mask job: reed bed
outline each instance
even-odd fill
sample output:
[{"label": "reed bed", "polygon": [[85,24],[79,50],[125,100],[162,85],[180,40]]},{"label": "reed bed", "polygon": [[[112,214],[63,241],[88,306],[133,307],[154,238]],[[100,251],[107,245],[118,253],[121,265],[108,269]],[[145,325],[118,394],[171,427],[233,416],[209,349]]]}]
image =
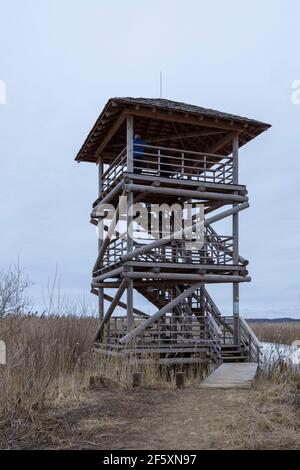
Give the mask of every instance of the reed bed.
[{"label": "reed bed", "polygon": [[300,322],[296,321],[289,321],[285,322],[277,322],[251,323],[250,325],[259,339],[264,342],[283,344],[291,345],[295,340],[300,340]]},{"label": "reed bed", "polygon": [[[147,387],[175,387],[175,368],[166,368],[153,364],[139,365],[133,357],[118,358],[105,356],[98,353],[92,345],[99,320],[94,317],[71,315],[66,316],[48,315],[22,315],[18,316],[10,315],[0,319],[0,337],[7,345],[7,365],[0,365],[0,446],[5,446],[11,439],[33,430],[36,424],[40,432],[39,424],[48,414],[51,409],[64,403],[70,403],[92,384],[98,386],[119,387],[129,390],[132,386],[133,372],[139,371],[142,375],[142,386]],[[205,375],[201,366],[186,369],[186,384],[198,382]]]}]

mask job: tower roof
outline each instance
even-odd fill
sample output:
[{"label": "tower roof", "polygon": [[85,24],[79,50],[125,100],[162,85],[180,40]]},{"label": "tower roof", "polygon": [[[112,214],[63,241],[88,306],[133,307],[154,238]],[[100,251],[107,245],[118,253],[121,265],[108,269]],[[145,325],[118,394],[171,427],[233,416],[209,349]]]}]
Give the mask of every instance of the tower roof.
[{"label": "tower roof", "polygon": [[253,139],[271,126],[266,123],[240,116],[189,104],[158,98],[135,98],[129,97],[123,98],[117,97],[109,99],[77,155],[75,161],[97,162],[98,156],[102,152],[105,161],[109,163],[118,150],[124,147],[126,128],[125,122],[127,115],[133,115],[135,131],[142,135],[146,142],[163,141],[165,146],[169,146],[171,141],[173,146],[192,150],[196,148],[204,152],[218,153],[222,155],[227,155],[231,153],[231,141],[233,133],[239,132],[239,142],[241,146]]}]

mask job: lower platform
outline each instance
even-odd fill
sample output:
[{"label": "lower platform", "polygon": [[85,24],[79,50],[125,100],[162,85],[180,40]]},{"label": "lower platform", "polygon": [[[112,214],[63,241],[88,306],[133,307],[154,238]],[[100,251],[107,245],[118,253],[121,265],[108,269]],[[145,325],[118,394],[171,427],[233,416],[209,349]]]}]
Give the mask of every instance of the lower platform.
[{"label": "lower platform", "polygon": [[222,388],[222,389],[235,388],[250,388],[255,377],[257,372],[258,367],[258,363],[223,363],[213,372],[207,377],[201,385],[201,387]]}]

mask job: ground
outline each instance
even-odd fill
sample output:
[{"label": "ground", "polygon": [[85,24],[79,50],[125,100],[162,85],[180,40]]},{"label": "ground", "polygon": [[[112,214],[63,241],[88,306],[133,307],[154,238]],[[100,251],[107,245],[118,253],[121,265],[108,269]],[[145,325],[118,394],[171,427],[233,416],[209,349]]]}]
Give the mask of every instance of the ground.
[{"label": "ground", "polygon": [[[197,449],[259,448],[268,449],[300,448],[299,410],[294,404],[294,397],[290,396],[277,385],[269,386],[264,392],[255,385],[252,390],[234,390],[202,389],[196,386],[189,387],[182,390],[171,389],[143,388],[131,390],[101,386],[95,390],[88,390],[71,404],[61,406],[52,411],[43,425],[43,431],[35,433],[35,437],[18,443],[19,448],[32,449],[36,448],[49,449],[102,449],[106,450],[127,449],[145,449],[149,450],[180,449],[188,450]],[[49,430],[45,434],[45,425]]]}]

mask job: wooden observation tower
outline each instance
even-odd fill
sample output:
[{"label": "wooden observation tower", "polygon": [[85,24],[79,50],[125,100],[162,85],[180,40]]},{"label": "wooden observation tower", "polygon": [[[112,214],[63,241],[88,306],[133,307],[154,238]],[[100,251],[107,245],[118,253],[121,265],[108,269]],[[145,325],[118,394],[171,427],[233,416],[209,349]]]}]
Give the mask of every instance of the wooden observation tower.
[{"label": "wooden observation tower", "polygon": [[[238,116],[164,99],[126,98],[113,98],[108,101],[75,159],[79,162],[89,162],[98,165],[99,194],[91,210],[91,223],[99,227],[98,256],[92,272],[92,293],[98,296],[100,326],[95,337],[100,351],[110,355],[134,354],[141,360],[150,356],[161,364],[183,364],[203,362],[242,361],[259,362],[259,344],[253,332],[239,314],[239,283],[250,281],[246,259],[239,254],[239,212],[249,207],[246,185],[239,183],[239,148],[269,128],[268,124]],[[200,203],[204,214],[202,245],[196,249],[187,241],[184,229],[181,237],[177,239],[174,214],[164,207],[187,203],[191,209],[193,228],[193,208]],[[232,312],[224,317],[207,291],[207,284],[225,283],[232,287]],[[134,304],[136,291],[155,307],[155,313],[148,315]],[[213,223],[230,217],[231,233],[221,234],[216,231]],[[145,215],[136,227],[134,204],[138,204]],[[170,233],[166,234],[163,222],[166,212],[169,216]],[[162,210],[154,218],[156,230],[150,222],[154,209],[162,206]],[[118,306],[124,309],[124,315],[114,316],[114,310]],[[106,224],[107,214],[111,214],[112,220]],[[104,300],[108,301],[108,309],[104,310]],[[121,206],[126,199],[125,211]]]}]

